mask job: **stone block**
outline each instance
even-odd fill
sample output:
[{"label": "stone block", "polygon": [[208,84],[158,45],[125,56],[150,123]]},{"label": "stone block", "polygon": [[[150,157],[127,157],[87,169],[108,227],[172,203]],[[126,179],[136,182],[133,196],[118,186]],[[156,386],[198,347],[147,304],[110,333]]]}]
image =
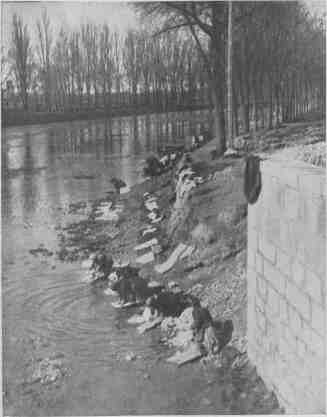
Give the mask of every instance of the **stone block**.
[{"label": "stone block", "polygon": [[289,187],[286,187],[285,192],[285,213],[288,219],[297,219],[299,216],[299,208],[300,204],[299,196],[299,192]]},{"label": "stone block", "polygon": [[268,241],[275,246],[279,246],[280,238],[280,231],[281,223],[280,216],[276,217],[277,212],[273,212],[273,210],[271,207],[271,214],[268,219],[266,219],[263,230],[264,230],[263,235],[266,241]]},{"label": "stone block", "polygon": [[283,274],[274,266],[269,262],[265,260],[264,261],[264,275],[267,280],[281,295],[285,294],[285,285],[286,280]]},{"label": "stone block", "polygon": [[313,271],[320,276],[324,277],[326,273],[326,240],[318,235],[311,235],[307,234],[306,238],[306,242],[304,258],[305,263],[308,268]]},{"label": "stone block", "polygon": [[302,243],[306,238],[307,234],[304,223],[297,220],[291,220],[287,223],[288,235],[288,253],[292,256],[298,256],[299,251]]},{"label": "stone block", "polygon": [[256,253],[258,249],[258,233],[256,230],[252,229],[250,229],[249,231],[248,229],[248,234],[247,247],[251,249],[254,253]]},{"label": "stone block", "polygon": [[255,260],[256,272],[261,275],[265,274],[264,273],[263,262],[263,256],[259,253],[257,252],[255,256]]},{"label": "stone block", "polygon": [[317,232],[318,235],[324,237],[322,238],[326,238],[326,201],[325,196],[324,198],[320,198],[317,203],[318,205]]},{"label": "stone block", "polygon": [[289,308],[288,304],[283,296],[281,299],[280,297],[280,318],[281,322],[286,323],[288,323],[289,319]]},{"label": "stone block", "polygon": [[282,183],[294,189],[298,189],[299,185],[299,171],[295,169],[291,169],[289,163],[282,162],[277,160],[270,159],[265,161],[262,165],[262,171],[264,175],[268,175],[277,177]]},{"label": "stone block", "polygon": [[[297,353],[300,358],[305,358],[306,353],[307,351],[307,347],[305,343],[302,340],[298,339],[297,340]],[[304,369],[303,367],[302,369]]]},{"label": "stone block", "polygon": [[296,338],[293,333],[290,329],[289,327],[284,327],[284,336],[283,340],[287,343],[289,347],[288,352],[289,353],[288,360],[291,360],[294,356],[296,352],[297,347],[297,343]]},{"label": "stone block", "polygon": [[274,208],[275,209],[280,213],[284,211],[285,207],[285,185],[280,183],[280,181],[276,178],[274,178],[272,183],[274,196],[275,205]]},{"label": "stone block", "polygon": [[268,303],[267,303],[270,313],[273,317],[275,316],[279,316],[279,294],[270,286],[268,286]]},{"label": "stone block", "polygon": [[265,312],[266,304],[258,294],[257,294],[255,298],[255,304],[258,308],[260,311]]},{"label": "stone block", "polygon": [[[258,322],[256,323],[257,327],[257,330],[255,334],[255,342],[258,349],[258,352],[262,352],[263,340],[263,334],[261,334],[262,330],[259,326]],[[259,358],[262,356],[258,355],[257,358]],[[257,366],[260,364],[256,363]]]},{"label": "stone block", "polygon": [[282,396],[282,397],[287,399],[288,403],[293,405],[295,402],[295,395],[294,388],[290,382],[286,379],[282,379],[280,380],[278,385],[279,391]]},{"label": "stone block", "polygon": [[298,312],[294,308],[290,308],[289,310],[289,314],[290,320],[289,319],[290,328],[293,334],[296,336],[302,331],[302,320]]},{"label": "stone block", "polygon": [[312,328],[305,323],[304,323],[302,332],[299,336],[304,343],[306,343],[310,350],[314,352],[315,354],[321,358],[325,358],[325,342],[324,337],[315,332]]},{"label": "stone block", "polygon": [[289,277],[291,274],[291,264],[292,258],[285,252],[279,249],[278,248],[276,255],[276,264],[279,270],[287,277]]},{"label": "stone block", "polygon": [[267,299],[267,284],[264,278],[258,275],[257,276],[257,290],[258,294],[265,303]]},{"label": "stone block", "polygon": [[302,316],[305,320],[310,321],[311,311],[310,307],[310,303],[308,295],[299,290],[294,284],[287,280],[286,285],[286,297],[288,301],[289,304],[297,309],[297,310]]},{"label": "stone block", "polygon": [[291,268],[292,272],[292,278],[293,280],[300,289],[303,285],[305,280],[305,268],[303,264],[296,259],[295,259],[292,264]]},{"label": "stone block", "polygon": [[320,194],[325,197],[327,193],[327,191],[326,184],[327,186],[326,179],[326,173],[325,171],[324,175],[321,175],[320,182]]},{"label": "stone block", "polygon": [[318,196],[322,196],[323,192],[321,185],[321,180],[323,176],[324,178],[324,170],[320,170],[319,168],[315,168],[317,169],[308,171],[304,172],[303,171],[299,177],[299,186],[300,190],[305,191],[313,195]]},{"label": "stone block", "polygon": [[304,192],[300,192],[299,197],[299,220],[303,222],[306,222],[309,214],[308,213],[309,209],[308,208],[312,197],[311,195]]},{"label": "stone block", "polygon": [[276,247],[261,236],[259,236],[259,250],[263,256],[273,264],[275,264],[276,260]]},{"label": "stone block", "polygon": [[324,303],[323,285],[322,281],[318,275],[308,269],[307,268],[305,276],[306,278],[305,287],[312,299],[317,303],[321,305],[325,304]]},{"label": "stone block", "polygon": [[255,299],[257,290],[256,289],[256,276],[255,271],[254,271],[250,268],[248,268],[247,271],[247,281],[248,303],[248,307],[255,304]]},{"label": "stone block", "polygon": [[300,217],[301,221],[305,224],[306,231],[311,234],[325,237],[326,233],[326,202],[325,197],[314,197],[311,195],[305,194],[301,196],[300,209]]},{"label": "stone block", "polygon": [[256,320],[257,326],[260,330],[262,334],[261,337],[262,335],[261,346],[263,343],[263,337],[266,333],[267,325],[267,321],[264,313],[258,309],[256,307]]},{"label": "stone block", "polygon": [[248,205],[247,219],[248,233],[250,233],[257,230],[257,219],[258,213],[256,205]]},{"label": "stone block", "polygon": [[256,253],[251,249],[253,248],[249,247],[247,249],[247,267],[249,267],[255,269],[255,261]]},{"label": "stone block", "polygon": [[319,304],[318,304],[313,301],[311,303],[311,324],[313,329],[320,335],[324,337],[326,329],[326,312],[324,308]]},{"label": "stone block", "polygon": [[280,237],[280,246],[283,251],[288,253],[289,257],[293,257],[297,256],[299,245],[303,238],[304,234],[303,230],[304,226],[296,220],[290,220],[281,222]]},{"label": "stone block", "polygon": [[305,390],[301,389],[301,385],[300,384],[297,388],[296,392],[295,401],[297,412],[297,414],[319,414],[319,406],[316,401],[312,394]]}]

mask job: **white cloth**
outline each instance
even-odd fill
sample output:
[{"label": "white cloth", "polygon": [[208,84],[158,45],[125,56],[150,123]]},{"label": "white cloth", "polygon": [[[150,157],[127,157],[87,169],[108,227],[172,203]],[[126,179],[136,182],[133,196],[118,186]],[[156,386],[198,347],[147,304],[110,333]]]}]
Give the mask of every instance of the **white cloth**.
[{"label": "white cloth", "polygon": [[104,290],[104,294],[110,296],[117,296],[118,294],[118,293],[114,291],[110,288],[106,288],[108,289]]},{"label": "white cloth", "polygon": [[139,326],[138,327],[137,329],[140,334],[142,334],[149,330],[150,330],[162,323],[162,317],[158,317],[156,318],[151,320],[144,323]]},{"label": "white cloth", "polygon": [[97,217],[96,220],[97,221],[110,221],[117,222],[119,219],[119,212],[115,211],[109,211],[104,213],[103,212],[102,216]]},{"label": "white cloth", "polygon": [[146,201],[145,205],[146,207],[149,211],[154,211],[152,210],[157,209],[159,208],[157,203],[155,202],[157,201]]},{"label": "white cloth", "polygon": [[163,216],[156,218],[152,220],[151,219],[151,223],[155,224],[160,222],[163,218]]},{"label": "white cloth", "polygon": [[131,188],[128,186],[124,186],[126,187],[120,188],[120,194],[125,194],[129,192],[130,192]]},{"label": "white cloth", "polygon": [[145,249],[153,246],[154,245],[158,244],[158,240],[155,238],[154,238],[150,240],[134,247],[134,250],[137,251]]},{"label": "white cloth", "polygon": [[147,234],[152,233],[158,230],[157,229],[156,227],[150,227],[146,229],[142,232],[143,237],[144,236]]},{"label": "white cloth", "polygon": [[166,155],[160,159],[160,161],[162,164],[166,164],[167,163],[169,159],[168,155]]},{"label": "white cloth", "polygon": [[136,259],[136,262],[142,264],[146,264],[151,262],[154,261],[154,255],[152,251],[151,251],[141,256]]},{"label": "white cloth", "polygon": [[180,259],[183,259],[189,256],[193,253],[194,249],[195,249],[194,246],[188,246],[185,251],[181,254]]},{"label": "white cloth", "polygon": [[157,218],[157,214],[155,212],[151,211],[148,215],[148,218],[151,220],[153,220]]},{"label": "white cloth", "polygon": [[92,266],[93,260],[94,259],[87,259],[81,262],[83,263],[81,265],[83,269],[88,269]]},{"label": "white cloth", "polygon": [[163,263],[155,266],[155,270],[159,273],[163,274],[164,273],[171,269],[181,255],[185,250],[187,247],[184,243],[180,243],[171,254],[167,260]]},{"label": "white cloth", "polygon": [[110,201],[108,202],[101,202],[99,206],[99,207],[104,208],[108,208],[109,210],[112,206],[112,202]]},{"label": "white cloth", "polygon": [[195,360],[199,358],[203,355],[197,343],[191,343],[187,349],[183,351],[179,351],[172,356],[167,359],[166,361],[171,363],[175,363],[179,366],[180,366],[189,362]]}]

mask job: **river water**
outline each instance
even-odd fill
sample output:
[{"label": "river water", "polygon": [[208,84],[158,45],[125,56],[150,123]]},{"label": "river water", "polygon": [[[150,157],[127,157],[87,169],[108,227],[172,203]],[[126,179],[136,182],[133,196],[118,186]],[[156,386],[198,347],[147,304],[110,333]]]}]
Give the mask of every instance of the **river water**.
[{"label": "river water", "polygon": [[[123,179],[130,185],[140,181],[139,162],[148,150],[155,149],[159,143],[172,143],[208,127],[207,114],[196,112],[192,114],[157,115],[115,119],[110,122],[102,120],[15,127],[2,130],[2,304],[3,352],[3,398],[6,415],[79,415],[211,413],[229,412],[223,403],[219,387],[215,383],[207,384],[212,376],[198,363],[179,368],[166,364],[162,357],[167,354],[158,342],[159,334],[155,331],[143,336],[137,335],[135,328],[126,324],[127,313],[113,310],[110,297],[82,282],[80,265],[61,263],[53,258],[35,257],[28,252],[42,244],[51,251],[57,248],[57,233],[55,228],[67,220],[66,210],[70,203],[101,197],[110,187],[109,178],[114,175]],[[30,381],[34,361],[54,354],[59,355],[66,367],[66,374],[58,383],[45,385]],[[126,361],[126,355],[132,351],[136,356],[135,361]]]}]

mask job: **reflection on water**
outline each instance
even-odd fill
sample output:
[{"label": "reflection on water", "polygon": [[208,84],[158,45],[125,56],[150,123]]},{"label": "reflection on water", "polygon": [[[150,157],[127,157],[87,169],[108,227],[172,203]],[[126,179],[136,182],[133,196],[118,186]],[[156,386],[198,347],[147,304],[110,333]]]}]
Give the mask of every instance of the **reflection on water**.
[{"label": "reflection on water", "polygon": [[[126,328],[126,313],[112,309],[109,298],[82,282],[79,265],[55,263],[52,258],[46,261],[31,257],[29,250],[43,244],[50,250],[56,250],[57,238],[55,227],[65,221],[63,211],[71,202],[99,198],[110,188],[110,176],[122,177],[130,186],[142,178],[138,166],[147,151],[156,149],[161,144],[186,140],[191,135],[208,128],[208,115],[204,111],[194,113],[169,114],[66,123],[8,128],[2,131],[2,264],[4,388],[6,392],[12,392],[13,403],[19,403],[20,397],[16,394],[23,372],[30,357],[22,340],[26,336],[43,336],[68,358],[72,375],[69,380],[61,407],[42,410],[51,414],[66,415],[130,413],[136,410],[153,413],[170,408],[174,413],[177,409],[174,398],[188,399],[190,406],[197,408],[199,404],[194,396],[196,388],[192,383],[192,369],[173,372],[163,364],[156,364],[159,344],[152,334],[141,337],[135,337],[135,329]],[[156,384],[149,384],[145,392],[142,376],[151,362],[156,365],[158,376]],[[130,350],[148,359],[138,362],[132,367],[124,361],[117,363],[117,356],[124,357]],[[36,415],[42,411],[29,409],[24,406],[24,415]],[[17,413],[23,409],[17,408]]]},{"label": "reflection on water", "polygon": [[[75,189],[77,184],[67,184],[75,175],[94,175],[97,179],[97,187],[103,180],[107,183],[108,175],[115,175],[123,178],[127,183],[132,184],[141,177],[136,173],[138,157],[143,157],[144,152],[157,149],[159,145],[189,140],[190,135],[197,134],[209,128],[209,116],[207,111],[198,111],[185,113],[172,113],[156,115],[145,115],[136,117],[116,118],[112,120],[79,121],[39,126],[31,126],[3,129],[2,161],[3,213],[5,219],[13,215],[17,218],[22,218],[22,211],[27,210],[29,214],[37,209],[37,205],[48,201],[49,195],[56,190],[54,199],[59,199],[58,203],[69,202],[68,195],[74,198],[74,191],[68,188],[73,185]],[[79,184],[82,188],[95,188],[91,181],[88,186]]]}]

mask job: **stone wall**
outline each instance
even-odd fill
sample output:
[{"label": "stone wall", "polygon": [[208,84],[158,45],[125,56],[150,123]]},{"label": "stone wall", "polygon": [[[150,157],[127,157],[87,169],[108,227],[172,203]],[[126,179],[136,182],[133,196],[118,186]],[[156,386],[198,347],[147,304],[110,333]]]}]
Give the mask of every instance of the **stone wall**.
[{"label": "stone wall", "polygon": [[325,413],[325,291],[326,211],[325,170],[300,162],[272,158],[261,163],[262,179],[262,192],[256,204],[248,206],[248,252],[247,269],[248,291],[248,352],[259,373],[269,387],[274,390],[280,403],[288,413]]}]

